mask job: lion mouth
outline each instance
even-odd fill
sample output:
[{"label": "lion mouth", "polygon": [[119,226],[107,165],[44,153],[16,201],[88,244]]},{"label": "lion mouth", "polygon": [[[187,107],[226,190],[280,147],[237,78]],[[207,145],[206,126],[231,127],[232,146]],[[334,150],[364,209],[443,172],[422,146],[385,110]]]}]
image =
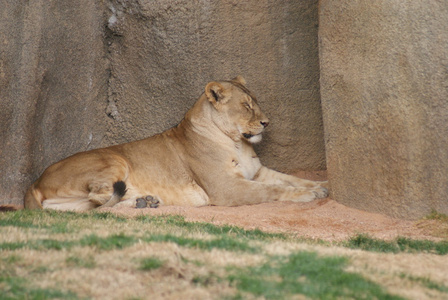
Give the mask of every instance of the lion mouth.
[{"label": "lion mouth", "polygon": [[260,142],[262,138],[262,133],[256,134],[256,135],[249,133],[242,133],[243,137],[249,141],[250,143],[254,144]]}]

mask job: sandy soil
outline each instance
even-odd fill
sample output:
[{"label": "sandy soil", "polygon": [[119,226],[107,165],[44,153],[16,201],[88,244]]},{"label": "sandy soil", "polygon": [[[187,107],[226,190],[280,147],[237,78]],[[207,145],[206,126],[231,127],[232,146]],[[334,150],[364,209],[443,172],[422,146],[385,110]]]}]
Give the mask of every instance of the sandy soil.
[{"label": "sandy soil", "polygon": [[[422,239],[428,239],[437,240],[425,224],[432,221],[409,221],[391,218],[383,215],[363,211],[344,206],[331,199],[327,198],[307,203],[280,202],[246,206],[232,207],[222,207],[212,206],[195,208],[191,207],[168,206],[155,209],[148,208],[138,209],[109,208],[104,210],[126,216],[149,215],[183,215],[187,221],[200,221],[209,222],[217,225],[228,224],[234,225],[248,229],[258,229],[269,232],[293,233],[303,237],[333,241],[343,240],[358,233],[367,233],[374,237],[385,239],[392,239],[399,236]],[[303,173],[296,173],[299,177],[317,180],[325,180],[325,172]]]},{"label": "sandy soil", "polygon": [[390,218],[386,216],[367,212],[347,207],[327,198],[307,203],[294,203],[290,202],[268,203],[255,205],[235,207],[222,207],[212,206],[195,208],[191,207],[168,206],[155,209],[148,208],[140,209],[118,209],[110,208],[105,210],[127,216],[150,215],[183,215],[187,221],[200,221],[209,222],[217,225],[228,224],[239,226],[248,229],[258,229],[269,232],[286,232],[309,238],[331,241],[343,240],[358,233],[367,233],[375,238],[390,239],[400,236],[423,239],[434,239],[415,222]]}]

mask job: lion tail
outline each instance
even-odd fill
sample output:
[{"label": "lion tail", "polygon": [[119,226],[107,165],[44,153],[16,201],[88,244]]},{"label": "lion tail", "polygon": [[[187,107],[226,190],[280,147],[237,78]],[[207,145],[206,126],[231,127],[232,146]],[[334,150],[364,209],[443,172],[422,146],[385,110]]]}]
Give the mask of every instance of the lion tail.
[{"label": "lion tail", "polygon": [[24,207],[27,209],[43,209],[42,203],[43,199],[43,196],[38,189],[34,189],[34,184],[30,186],[25,195],[24,202]]},{"label": "lion tail", "polygon": [[118,181],[113,184],[113,193],[111,197],[106,203],[99,207],[111,207],[120,202],[123,197],[126,193],[127,192],[127,188],[125,182],[121,181]]},{"label": "lion tail", "polygon": [[4,204],[0,205],[0,212],[14,211],[21,210],[24,208],[22,205],[7,204]]},{"label": "lion tail", "polygon": [[32,185],[28,190],[25,195],[24,200],[24,205],[8,204],[0,204],[0,212],[15,211],[25,209],[23,208],[30,209],[42,209],[42,204],[41,206],[42,198],[43,198],[41,194],[38,190],[34,189],[34,185]]}]

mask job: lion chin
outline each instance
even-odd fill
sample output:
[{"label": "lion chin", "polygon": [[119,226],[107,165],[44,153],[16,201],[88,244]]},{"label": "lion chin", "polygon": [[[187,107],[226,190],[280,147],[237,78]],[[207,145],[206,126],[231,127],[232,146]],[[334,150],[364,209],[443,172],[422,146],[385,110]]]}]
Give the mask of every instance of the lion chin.
[{"label": "lion chin", "polygon": [[159,134],[134,142],[78,153],[54,164],[46,169],[43,173],[30,187],[25,196],[24,206],[28,209],[48,209],[82,211],[104,207],[130,207],[141,209],[154,209],[160,205],[198,206],[209,205],[235,206],[277,201],[287,201],[304,202],[327,196],[326,183],[305,180],[272,170],[262,165],[252,146],[262,140],[262,134],[270,121],[262,111],[255,96],[247,87],[244,79],[239,76],[229,81],[214,81],[207,84],[203,93],[177,126]]},{"label": "lion chin", "polygon": [[249,134],[244,132],[243,137],[252,144],[256,144],[260,142],[261,142],[262,138],[262,134],[261,133],[256,135]]}]

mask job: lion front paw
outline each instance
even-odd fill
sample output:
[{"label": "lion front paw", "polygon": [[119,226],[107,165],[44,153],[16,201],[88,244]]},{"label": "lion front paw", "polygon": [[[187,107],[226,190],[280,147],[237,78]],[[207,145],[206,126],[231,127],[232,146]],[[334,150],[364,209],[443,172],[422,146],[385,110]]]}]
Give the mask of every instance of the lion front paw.
[{"label": "lion front paw", "polygon": [[147,203],[145,199],[143,198],[137,198],[136,201],[136,208],[142,209],[140,208],[145,208],[147,207]]},{"label": "lion front paw", "polygon": [[327,188],[322,186],[318,186],[311,191],[316,194],[316,198],[323,198],[327,197],[329,193]]},{"label": "lion front paw", "polygon": [[280,198],[280,201],[284,201],[303,202],[309,202],[315,200],[317,197],[317,193],[309,189],[301,188],[286,187],[285,191],[284,192]]},{"label": "lion front paw", "polygon": [[293,202],[310,202],[316,199],[317,199],[317,194],[313,191],[309,191],[311,192],[305,192],[300,195],[300,196],[293,200]]}]

